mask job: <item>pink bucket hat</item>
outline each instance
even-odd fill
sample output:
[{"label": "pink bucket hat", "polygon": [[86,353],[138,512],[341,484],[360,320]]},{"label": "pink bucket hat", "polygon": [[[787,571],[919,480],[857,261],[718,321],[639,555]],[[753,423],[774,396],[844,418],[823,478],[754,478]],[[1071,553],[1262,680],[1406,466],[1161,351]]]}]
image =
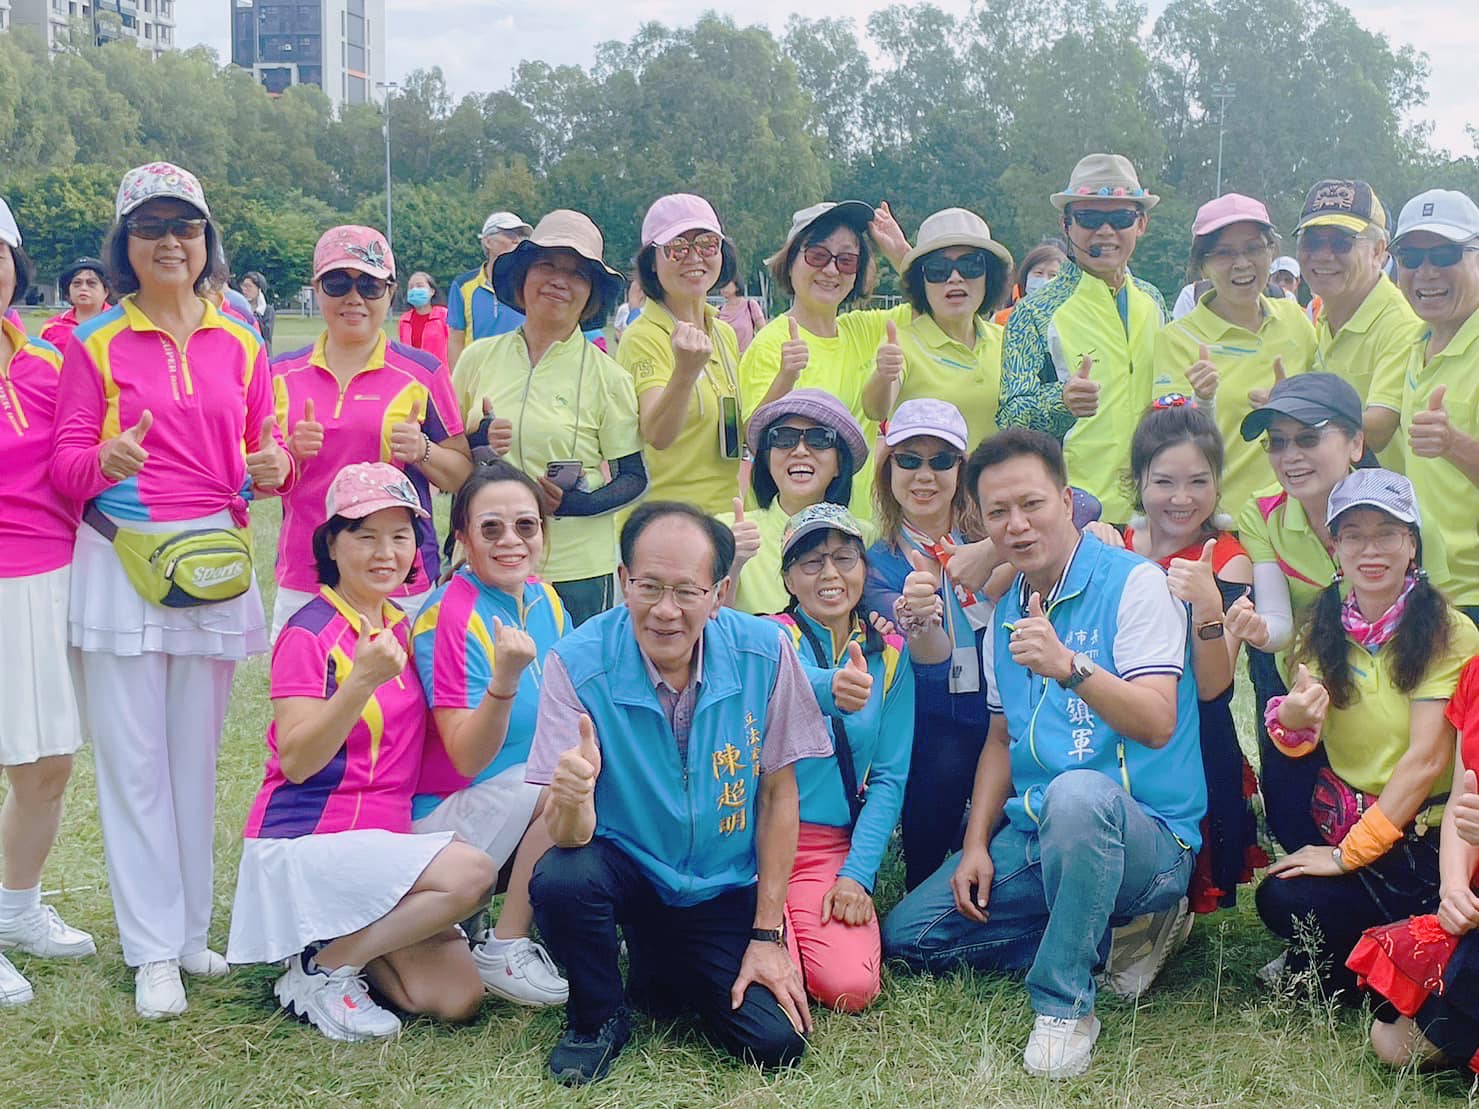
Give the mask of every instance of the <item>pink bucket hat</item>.
[{"label": "pink bucket hat", "polygon": [[395,275],[394,257],[389,244],[383,235],[373,228],[357,225],[346,225],[331,228],[320,237],[314,251],[312,280],[316,281],[326,272],[340,268],[353,268],[380,279],[393,279]]},{"label": "pink bucket hat", "polygon": [[340,516],[349,519],[361,519],[383,509],[399,507],[411,511],[415,516],[425,519],[431,516],[421,504],[415,489],[402,470],[387,463],[357,463],[343,467],[334,478],[326,498],[327,517]]},{"label": "pink bucket hat", "polygon": [[1192,232],[1194,236],[1207,235],[1238,222],[1253,222],[1273,230],[1274,225],[1264,204],[1260,201],[1242,194],[1228,193],[1204,204],[1198,209],[1193,222]]},{"label": "pink bucket hat", "polygon": [[641,230],[641,243],[643,247],[655,244],[667,243],[685,232],[697,229],[723,235],[719,219],[711,204],[699,195],[678,193],[661,197],[651,205],[644,218]]},{"label": "pink bucket hat", "polygon": [[138,166],[128,171],[123,178],[116,196],[115,209],[116,219],[121,220],[146,202],[155,199],[177,199],[193,205],[209,220],[210,214],[200,182],[193,174],[171,163],[161,161]]}]

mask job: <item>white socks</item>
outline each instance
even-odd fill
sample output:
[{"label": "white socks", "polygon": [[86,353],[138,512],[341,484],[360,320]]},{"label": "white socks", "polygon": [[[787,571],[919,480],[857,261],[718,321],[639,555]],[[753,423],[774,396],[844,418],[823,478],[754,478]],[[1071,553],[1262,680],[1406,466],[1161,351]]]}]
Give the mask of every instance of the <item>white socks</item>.
[{"label": "white socks", "polygon": [[0,886],[0,919],[10,920],[40,906],[41,900],[41,888],[39,883],[29,889],[15,890]]}]

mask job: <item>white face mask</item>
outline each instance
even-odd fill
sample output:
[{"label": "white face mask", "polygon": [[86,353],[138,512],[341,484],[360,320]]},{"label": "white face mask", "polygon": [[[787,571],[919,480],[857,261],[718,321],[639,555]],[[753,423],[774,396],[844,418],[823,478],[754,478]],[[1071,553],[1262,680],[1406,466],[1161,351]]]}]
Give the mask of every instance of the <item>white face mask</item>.
[{"label": "white face mask", "polygon": [[1026,277],[1024,288],[1024,295],[1030,295],[1047,284],[1051,279],[1043,275],[1037,274]]}]

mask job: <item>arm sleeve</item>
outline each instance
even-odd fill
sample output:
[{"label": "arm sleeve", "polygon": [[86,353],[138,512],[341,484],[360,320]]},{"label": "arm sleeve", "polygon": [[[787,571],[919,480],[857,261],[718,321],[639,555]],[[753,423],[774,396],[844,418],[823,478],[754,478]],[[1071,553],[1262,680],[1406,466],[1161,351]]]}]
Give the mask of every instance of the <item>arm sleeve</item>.
[{"label": "arm sleeve", "polygon": [[779,627],[776,632],[782,639],[777,672],[767,705],[765,734],[761,754],[761,773],[767,773],[782,769],[803,758],[827,756],[833,751],[831,738],[807,677],[794,650],[786,640],[789,634]]},{"label": "arm sleeve", "polygon": [[612,512],[638,499],[647,490],[648,478],[642,453],[638,451],[615,460],[616,471],[608,483],[590,492],[572,490],[565,493],[556,512],[559,517],[579,517],[600,515]]},{"label": "arm sleeve", "polygon": [[850,850],[838,876],[852,878],[871,893],[892,832],[900,817],[911,758],[915,707],[915,678],[907,652],[901,652],[895,667],[893,683],[884,694],[879,746],[871,766],[867,768],[867,787],[866,800],[852,833]]},{"label": "arm sleeve", "polygon": [[1155,564],[1146,562],[1132,570],[1125,582],[1119,605],[1114,643],[1114,663],[1119,676],[1125,680],[1156,674],[1168,674],[1180,677],[1185,665],[1187,619],[1186,607],[1172,596],[1164,572]]},{"label": "arm sleeve", "polygon": [[998,414],[998,425],[1003,428],[1016,426],[1034,428],[1062,439],[1076,421],[1064,406],[1062,400],[1062,385],[1057,379],[1056,371],[1045,375],[1044,368],[1052,365],[1047,332],[1048,318],[1028,302],[1023,302],[1011,313],[1005,332],[1002,361],[1001,402]]},{"label": "arm sleeve", "polygon": [[579,717],[586,712],[557,653],[552,650],[546,657],[535,731],[526,765],[525,781],[532,784],[549,785],[561,754],[579,742]]},{"label": "arm sleeve", "polygon": [[115,483],[104,475],[100,468],[101,433],[106,407],[101,378],[86,347],[74,337],[64,357],[58,385],[56,411],[59,415],[53,432],[53,447],[50,471],[53,485],[63,495],[81,503],[96,497]]},{"label": "arm sleeve", "polygon": [[1293,634],[1292,602],[1287,578],[1276,562],[1255,562],[1253,570],[1254,585],[1253,597],[1256,610],[1266,621],[1269,631],[1268,651],[1278,651],[1288,646]]}]

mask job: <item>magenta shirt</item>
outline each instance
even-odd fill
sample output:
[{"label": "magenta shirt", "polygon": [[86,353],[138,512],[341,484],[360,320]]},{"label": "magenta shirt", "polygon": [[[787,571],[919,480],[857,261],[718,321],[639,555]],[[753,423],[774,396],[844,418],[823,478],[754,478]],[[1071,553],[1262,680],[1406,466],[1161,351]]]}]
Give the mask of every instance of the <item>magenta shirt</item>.
[{"label": "magenta shirt", "polygon": [[70,564],[80,509],[78,503],[54,491],[48,474],[62,358],[52,346],[30,338],[8,316],[0,324],[14,351],[8,367],[0,366],[0,516],[0,547],[6,554],[0,562],[0,577],[26,577],[53,571]]},{"label": "magenta shirt", "polygon": [[[295,488],[283,496],[283,522],[279,537],[275,578],[282,587],[305,592],[317,591],[319,584],[312,552],[312,532],[326,520],[326,496],[332,480],[346,464],[383,461],[404,469],[426,511],[433,511],[431,483],[417,465],[403,466],[391,458],[390,440],[392,425],[407,420],[414,410],[424,411],[423,431],[434,443],[461,434],[463,427],[449,377],[432,355],[383,339],[368,363],[343,389],[324,359],[324,334],[311,346],[273,358],[271,366],[275,410],[281,432],[288,437],[311,397],[316,421],[325,427],[321,453],[301,463]],[[439,555],[434,528],[426,527],[417,553],[415,582],[397,589],[398,597],[424,593],[439,577]]]},{"label": "magenta shirt", "polygon": [[[280,769],[275,720],[265,733],[268,752],[263,783],[248,815],[244,838],[288,838],[363,829],[411,832],[411,800],[421,764],[428,712],[415,667],[409,663],[400,675],[377,688],[340,748],[323,768],[300,784],[289,781]],[[326,586],[288,621],[273,647],[269,695],[273,700],[294,697],[328,700],[352,672],[358,636],[358,613]],[[392,603],[386,601],[383,620],[410,656],[410,620]]]}]

